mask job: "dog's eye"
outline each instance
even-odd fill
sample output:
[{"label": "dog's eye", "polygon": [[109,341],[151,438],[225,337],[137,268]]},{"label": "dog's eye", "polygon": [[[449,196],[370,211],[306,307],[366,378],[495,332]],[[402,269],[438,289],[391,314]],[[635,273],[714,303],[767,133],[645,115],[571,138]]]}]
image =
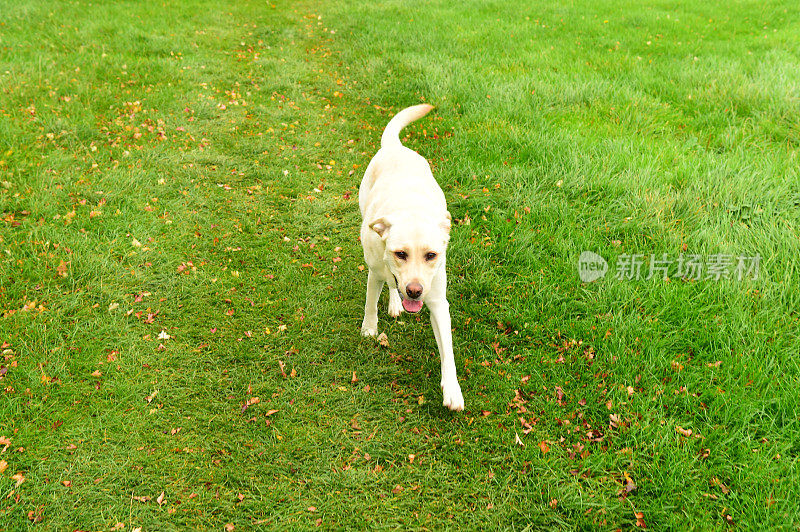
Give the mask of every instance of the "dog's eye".
[{"label": "dog's eye", "polygon": [[395,254],[396,257],[401,260],[406,260],[407,258],[407,253],[404,251],[396,251]]},{"label": "dog's eye", "polygon": [[435,259],[437,256],[438,255],[434,252],[429,252],[427,253],[426,253],[425,257],[427,261],[431,261]]}]

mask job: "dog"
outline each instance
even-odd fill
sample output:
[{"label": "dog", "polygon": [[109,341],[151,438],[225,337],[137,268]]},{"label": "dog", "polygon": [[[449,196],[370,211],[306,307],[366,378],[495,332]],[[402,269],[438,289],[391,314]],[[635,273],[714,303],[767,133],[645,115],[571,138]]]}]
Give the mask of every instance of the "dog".
[{"label": "dog", "polygon": [[363,221],[360,233],[368,274],[365,309],[361,332],[365,336],[376,336],[378,323],[377,303],[384,284],[389,284],[388,315],[396,317],[404,311],[417,314],[426,303],[430,311],[430,318],[440,357],[443,405],[453,411],[463,411],[464,400],[457,376],[452,344],[451,321],[446,293],[446,251],[450,236],[451,222],[444,195],[433,176],[427,160],[401,143],[398,133],[409,124],[425,116],[434,107],[425,103],[404,109],[392,118],[382,134],[380,148],[367,166],[359,191],[359,205]]}]

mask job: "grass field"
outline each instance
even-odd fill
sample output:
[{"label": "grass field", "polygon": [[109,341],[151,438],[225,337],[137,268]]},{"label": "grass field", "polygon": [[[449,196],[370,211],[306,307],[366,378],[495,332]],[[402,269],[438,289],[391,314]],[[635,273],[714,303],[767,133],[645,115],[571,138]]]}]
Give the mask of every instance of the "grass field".
[{"label": "grass field", "polygon": [[[800,6],[795,2],[674,3],[576,2],[381,2],[0,1],[0,530],[127,530],[369,528],[438,529],[799,528],[800,440],[800,263]],[[357,186],[385,125],[396,110],[425,101],[438,110],[406,130],[405,143],[428,158],[449,202],[454,224],[448,259],[456,361],[468,410],[454,415],[441,407],[438,355],[426,315],[386,317],[384,293],[379,318],[389,346],[359,336],[366,276],[358,240]],[[627,255],[681,256],[761,256],[759,275],[725,279],[620,279],[614,274]],[[577,258],[586,249],[604,257],[612,270],[602,280],[581,283]]]}]

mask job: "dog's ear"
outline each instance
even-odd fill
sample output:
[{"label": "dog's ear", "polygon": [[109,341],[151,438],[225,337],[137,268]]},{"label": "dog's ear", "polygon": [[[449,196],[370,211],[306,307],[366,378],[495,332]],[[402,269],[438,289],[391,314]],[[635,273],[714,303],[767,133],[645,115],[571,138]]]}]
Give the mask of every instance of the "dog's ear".
[{"label": "dog's ear", "polygon": [[449,236],[451,228],[451,222],[452,218],[450,213],[447,210],[445,219],[441,221],[440,226],[445,233]]},{"label": "dog's ear", "polygon": [[374,231],[384,240],[385,240],[388,235],[388,231],[391,226],[391,224],[387,217],[382,217],[370,223],[369,227]]}]

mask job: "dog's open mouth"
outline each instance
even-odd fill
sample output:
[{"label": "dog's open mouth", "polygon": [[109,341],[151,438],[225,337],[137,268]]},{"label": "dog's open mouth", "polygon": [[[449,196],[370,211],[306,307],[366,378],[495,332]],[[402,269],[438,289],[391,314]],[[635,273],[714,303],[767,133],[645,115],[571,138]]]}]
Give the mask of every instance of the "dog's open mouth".
[{"label": "dog's open mouth", "polygon": [[410,313],[416,313],[420,311],[423,306],[423,302],[419,300],[415,300],[407,299],[401,294],[401,299],[404,310]]}]

